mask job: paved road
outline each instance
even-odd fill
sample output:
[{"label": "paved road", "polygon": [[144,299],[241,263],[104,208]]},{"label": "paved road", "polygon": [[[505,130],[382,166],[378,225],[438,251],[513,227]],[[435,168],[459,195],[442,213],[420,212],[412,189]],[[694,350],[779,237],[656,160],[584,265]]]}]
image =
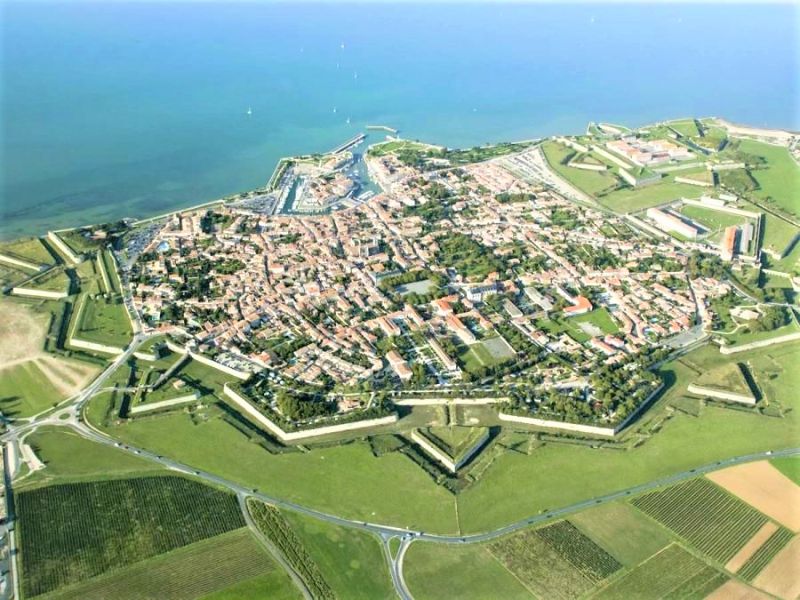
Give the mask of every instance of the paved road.
[{"label": "paved road", "polygon": [[[17,426],[11,423],[7,432],[0,437],[0,441],[18,443],[21,438],[40,426],[47,425],[68,427],[89,440],[115,448],[151,461],[165,468],[179,472],[231,491],[241,499],[252,497],[275,506],[293,511],[340,526],[364,531],[376,535],[381,541],[388,562],[393,583],[399,596],[404,600],[412,598],[403,578],[403,560],[408,547],[415,541],[435,542],[453,544],[484,542],[519,530],[594,506],[610,502],[737,464],[778,457],[800,455],[800,448],[764,452],[728,458],[615,492],[533,515],[492,531],[465,535],[443,535],[340,517],[266,494],[210,472],[204,471],[147,450],[119,442],[108,435],[94,428],[82,419],[81,408],[100,387],[114,369],[109,368],[67,406],[62,406],[40,417],[29,420]],[[139,333],[127,350],[111,364],[115,368],[123,363],[148,336]],[[392,557],[388,542],[397,536],[401,542],[399,551]]]}]

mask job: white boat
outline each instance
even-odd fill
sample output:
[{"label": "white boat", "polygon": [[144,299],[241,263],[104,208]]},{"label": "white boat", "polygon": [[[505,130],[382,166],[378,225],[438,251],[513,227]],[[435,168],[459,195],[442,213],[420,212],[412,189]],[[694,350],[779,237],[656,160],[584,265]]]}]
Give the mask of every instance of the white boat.
[{"label": "white boat", "polygon": [[333,109],[333,113],[335,114],[337,112],[337,108],[335,106]]},{"label": "white boat", "polygon": [[251,107],[248,107],[246,115],[247,114],[248,116],[252,115],[252,111],[253,112]]},{"label": "white boat", "polygon": [[346,121],[347,124],[350,124],[351,120],[349,116]]}]

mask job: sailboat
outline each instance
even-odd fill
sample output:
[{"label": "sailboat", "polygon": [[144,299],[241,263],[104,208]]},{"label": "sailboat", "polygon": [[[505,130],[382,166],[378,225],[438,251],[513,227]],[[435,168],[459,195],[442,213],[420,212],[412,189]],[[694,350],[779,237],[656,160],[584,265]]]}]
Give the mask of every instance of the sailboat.
[{"label": "sailboat", "polygon": [[253,111],[251,107],[248,107],[246,114],[249,116],[251,116]]},{"label": "sailboat", "polygon": [[346,124],[350,124],[351,120],[349,116],[346,121]]},{"label": "sailboat", "polygon": [[333,113],[335,114],[337,112],[337,108],[335,106],[333,109]]}]

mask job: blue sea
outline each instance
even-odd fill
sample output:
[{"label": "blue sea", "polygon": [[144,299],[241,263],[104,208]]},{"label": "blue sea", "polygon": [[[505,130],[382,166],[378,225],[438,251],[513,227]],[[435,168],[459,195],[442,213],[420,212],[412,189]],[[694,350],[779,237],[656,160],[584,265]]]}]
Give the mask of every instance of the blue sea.
[{"label": "blue sea", "polygon": [[790,5],[459,4],[217,3],[3,3],[0,237],[7,238],[91,222],[156,214],[263,185],[280,156],[329,149],[371,124],[398,126],[405,137],[459,146],[583,131],[590,120],[638,124],[690,115],[716,115],[756,125],[800,129],[798,102],[798,7]]}]

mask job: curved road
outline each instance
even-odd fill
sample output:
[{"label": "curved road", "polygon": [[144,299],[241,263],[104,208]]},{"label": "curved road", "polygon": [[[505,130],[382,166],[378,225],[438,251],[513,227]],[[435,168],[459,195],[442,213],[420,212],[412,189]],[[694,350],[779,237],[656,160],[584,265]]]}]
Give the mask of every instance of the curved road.
[{"label": "curved road", "polygon": [[[399,596],[404,600],[412,599],[403,577],[403,559],[408,548],[414,541],[422,541],[454,544],[483,542],[565,515],[695,477],[716,470],[748,462],[778,457],[800,455],[800,448],[795,448],[744,455],[721,460],[638,485],[552,510],[544,511],[491,531],[465,535],[444,535],[350,519],[330,514],[266,494],[215,474],[194,468],[188,465],[144,449],[121,443],[110,436],[92,427],[82,419],[82,407],[101,386],[114,369],[127,359],[139,345],[150,336],[138,333],[135,340],[89,387],[67,404],[19,424],[7,423],[8,431],[0,437],[1,442],[17,443],[25,436],[40,426],[47,425],[68,427],[91,441],[113,447],[151,461],[165,468],[191,476],[235,493],[242,503],[249,497],[340,526],[365,531],[379,538],[389,565],[392,582]],[[389,546],[391,538],[399,538],[401,543],[397,553],[393,557]]]}]

